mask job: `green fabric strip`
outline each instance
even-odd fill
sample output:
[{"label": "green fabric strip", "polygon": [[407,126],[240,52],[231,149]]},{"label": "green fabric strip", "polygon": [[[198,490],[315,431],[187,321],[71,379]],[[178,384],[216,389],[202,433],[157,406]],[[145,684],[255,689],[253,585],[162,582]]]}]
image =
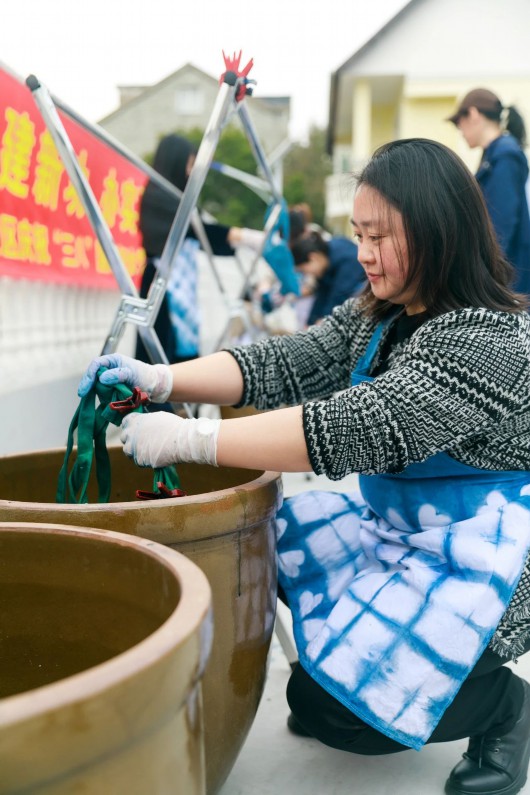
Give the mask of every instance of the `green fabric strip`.
[{"label": "green fabric strip", "polygon": [[[111,489],[111,473],[110,460],[106,444],[106,433],[109,422],[120,427],[124,415],[110,408],[110,402],[126,400],[132,396],[132,390],[124,384],[110,385],[101,384],[98,377],[104,370],[99,370],[94,386],[86,396],[82,398],[70,424],[64,460],[59,474],[56,498],[56,503],[88,503],[87,492],[94,459],[98,489],[98,503],[105,503],[109,501]],[[154,470],[153,492],[159,493],[158,482],[170,489],[181,488],[180,480],[174,465]],[[76,430],[77,432],[77,454],[75,460],[71,465]],[[145,412],[142,405],[132,411]],[[96,407],[96,397],[99,403]]]}]

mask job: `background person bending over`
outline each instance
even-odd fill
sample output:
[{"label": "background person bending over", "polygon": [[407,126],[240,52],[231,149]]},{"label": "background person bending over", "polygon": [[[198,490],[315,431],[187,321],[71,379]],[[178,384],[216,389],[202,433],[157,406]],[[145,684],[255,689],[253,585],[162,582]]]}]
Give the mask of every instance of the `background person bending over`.
[{"label": "background person bending over", "polygon": [[331,235],[318,224],[313,221],[313,214],[310,205],[306,202],[291,205],[289,209],[290,213],[291,229],[290,246],[294,243],[297,238],[311,234],[313,232],[317,232],[326,240],[330,239]]},{"label": "background person bending over", "polygon": [[515,289],[530,295],[530,220],[525,187],[529,172],[527,160],[522,148],[526,143],[526,132],[523,119],[514,106],[504,107],[500,99],[490,90],[479,88],[471,91],[463,98],[457,110],[449,119],[456,125],[471,148],[479,147],[484,150],[476,176],[482,191],[498,240],[505,255],[515,268]]},{"label": "background person bending over", "polygon": [[336,236],[325,241],[320,234],[314,232],[304,237],[301,237],[292,244],[291,249],[297,270],[306,277],[314,280],[314,300],[307,318],[307,325],[313,325],[332,312],[334,308],[350,298],[362,288],[366,281],[365,273],[357,258],[357,246],[346,237]]},{"label": "background person bending over", "polygon": [[388,754],[469,736],[468,752],[449,775],[445,791],[453,795],[515,795],[526,781],[530,749],[530,686],[505,665],[530,647],[530,570],[530,320],[523,297],[510,290],[512,269],[500,252],[476,181],[458,157],[441,143],[411,138],[380,147],[358,177],[352,215],[359,260],[369,281],[362,294],[338,307],[318,325],[292,336],[277,337],[175,366],[146,365],[115,353],[91,362],[79,392],[85,395],[103,365],[102,382],[137,385],[155,399],[284,408],[234,420],[184,419],[165,413],[128,415],[122,426],[123,451],[141,465],[157,466],[184,461],[267,470],[312,471],[336,480],[358,471],[361,493],[304,492],[286,501],[278,514],[278,552],[281,592],[291,608],[300,662],[288,681],[289,727],[341,750],[361,754]]}]

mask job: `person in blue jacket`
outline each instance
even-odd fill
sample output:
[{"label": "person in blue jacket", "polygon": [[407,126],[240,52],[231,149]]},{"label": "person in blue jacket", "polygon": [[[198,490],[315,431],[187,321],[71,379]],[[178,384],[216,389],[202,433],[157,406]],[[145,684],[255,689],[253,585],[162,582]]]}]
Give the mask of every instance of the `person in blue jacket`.
[{"label": "person in blue jacket", "polygon": [[341,236],[335,236],[326,241],[318,232],[313,232],[307,236],[299,238],[291,246],[291,250],[297,270],[305,276],[315,279],[315,298],[306,323],[311,326],[331,314],[332,310],[358,292],[366,283],[365,273],[357,258],[357,246],[348,238]]},{"label": "person in blue jacket", "polygon": [[525,188],[529,172],[528,162],[522,148],[526,143],[526,133],[523,119],[514,106],[504,107],[497,95],[487,89],[477,88],[465,95],[455,113],[448,119],[456,125],[471,148],[482,147],[483,153],[476,177],[478,181],[499,242],[505,255],[516,270],[515,290],[530,294],[530,219]]}]

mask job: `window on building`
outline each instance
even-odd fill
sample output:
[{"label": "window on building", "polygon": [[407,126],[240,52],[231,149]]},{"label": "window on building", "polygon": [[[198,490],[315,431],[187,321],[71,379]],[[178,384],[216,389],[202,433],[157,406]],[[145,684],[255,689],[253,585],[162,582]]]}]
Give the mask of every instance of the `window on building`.
[{"label": "window on building", "polygon": [[204,108],[204,97],[202,89],[196,85],[185,85],[178,88],[175,95],[175,108],[177,112],[182,115],[197,115],[202,113]]}]

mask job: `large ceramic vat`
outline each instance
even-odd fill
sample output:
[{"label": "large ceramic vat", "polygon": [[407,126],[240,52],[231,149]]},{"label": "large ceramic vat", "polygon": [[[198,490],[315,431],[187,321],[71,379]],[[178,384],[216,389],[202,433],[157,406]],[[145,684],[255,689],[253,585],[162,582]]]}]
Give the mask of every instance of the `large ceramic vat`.
[{"label": "large ceramic vat", "polygon": [[212,629],[210,588],[202,571],[185,557],[161,545],[122,534],[54,524],[0,523],[0,793],[36,795],[99,795],[117,793],[132,795],[204,795],[205,787],[202,707],[199,682],[209,653]]},{"label": "large ceramic vat", "polygon": [[64,454],[63,449],[0,457],[0,521],[49,521],[95,527],[133,534],[173,547],[197,563],[206,575],[211,586],[214,620],[214,638],[211,656],[202,683],[204,707],[207,794],[214,795],[228,776],[252,724],[264,686],[268,651],[273,629],[276,599],[275,517],[281,498],[281,477],[276,473],[185,464],[177,466],[187,497],[143,502],[135,501],[135,488],[152,488],[152,471],[138,468],[125,457],[120,447],[110,448],[113,485],[110,504],[58,505],[54,503],[57,478]]}]

